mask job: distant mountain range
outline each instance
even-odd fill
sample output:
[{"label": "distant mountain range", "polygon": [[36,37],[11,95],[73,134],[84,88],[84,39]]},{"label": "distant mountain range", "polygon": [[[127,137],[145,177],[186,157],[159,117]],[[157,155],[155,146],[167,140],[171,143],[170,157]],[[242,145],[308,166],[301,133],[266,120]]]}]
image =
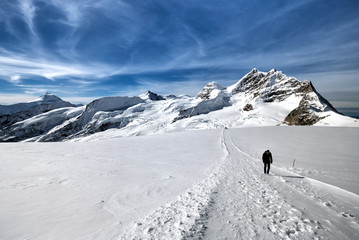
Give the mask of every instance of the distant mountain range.
[{"label": "distant mountain range", "polygon": [[235,84],[226,88],[215,82],[208,83],[195,97],[170,95],[162,96],[149,91],[139,96],[129,97],[106,97],[95,100],[85,106],[77,106],[63,100],[55,95],[47,94],[31,102],[5,106],[0,104],[0,141],[4,142],[25,141],[42,141],[86,140],[122,136],[154,134],[181,129],[205,129],[241,127],[248,126],[303,125],[336,126],[359,126],[357,120],[340,114],[331,104],[316,91],[312,83],[308,81],[300,81],[293,77],[288,77],[280,71],[272,70],[268,72],[263,72],[253,69]]}]

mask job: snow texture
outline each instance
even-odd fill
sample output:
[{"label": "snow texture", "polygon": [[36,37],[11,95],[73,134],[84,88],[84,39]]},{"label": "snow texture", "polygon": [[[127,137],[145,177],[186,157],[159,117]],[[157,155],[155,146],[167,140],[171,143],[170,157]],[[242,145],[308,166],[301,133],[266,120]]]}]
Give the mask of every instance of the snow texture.
[{"label": "snow texture", "polygon": [[[97,141],[29,144],[21,143],[1,144],[0,195],[0,239],[195,239],[359,239],[358,161],[352,159],[358,156],[358,128],[298,127],[256,127],[235,129],[184,131],[148,136],[108,139],[115,136],[112,131],[106,131],[107,139]],[[272,151],[274,161],[269,175],[264,175],[260,155],[266,148]],[[291,169],[293,157],[297,159],[295,167]],[[324,149],[331,149],[329,154]]]}]

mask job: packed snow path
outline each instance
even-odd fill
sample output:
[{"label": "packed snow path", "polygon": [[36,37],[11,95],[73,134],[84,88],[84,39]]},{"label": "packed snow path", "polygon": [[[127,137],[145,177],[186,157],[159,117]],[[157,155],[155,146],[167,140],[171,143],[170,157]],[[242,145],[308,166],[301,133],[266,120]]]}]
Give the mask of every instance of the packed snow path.
[{"label": "packed snow path", "polygon": [[358,209],[359,199],[357,195],[317,181],[299,176],[284,170],[272,167],[270,175],[264,175],[261,162],[240,150],[232,141],[229,131],[224,130],[222,137],[222,145],[228,152],[223,162],[214,167],[213,173],[206,179],[195,185],[168,205],[161,207],[145,218],[137,222],[121,236],[121,239],[359,239]]}]

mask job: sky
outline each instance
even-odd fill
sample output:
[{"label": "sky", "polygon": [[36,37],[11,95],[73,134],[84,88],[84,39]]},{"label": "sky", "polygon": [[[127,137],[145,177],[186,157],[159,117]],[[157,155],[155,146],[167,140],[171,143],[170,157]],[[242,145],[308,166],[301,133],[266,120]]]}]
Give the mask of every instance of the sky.
[{"label": "sky", "polygon": [[209,81],[215,81],[225,86],[234,84],[254,67],[265,72],[274,68],[298,79],[312,81],[317,90],[336,107],[359,108],[359,1],[354,0],[183,0],[41,0],[0,0],[0,105],[31,100],[48,92],[75,103],[86,103],[97,98],[107,96],[134,96],[150,90],[160,94],[187,94],[192,96],[199,92]]}]

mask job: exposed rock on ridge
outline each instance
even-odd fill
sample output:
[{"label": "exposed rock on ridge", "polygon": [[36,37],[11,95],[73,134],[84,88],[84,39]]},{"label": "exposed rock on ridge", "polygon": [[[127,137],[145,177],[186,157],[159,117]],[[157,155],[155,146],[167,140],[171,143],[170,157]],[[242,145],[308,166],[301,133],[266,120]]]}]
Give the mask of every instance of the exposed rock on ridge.
[{"label": "exposed rock on ridge", "polygon": [[324,113],[331,111],[338,113],[336,109],[324,98],[317,92],[311,82],[310,82],[309,86],[305,89],[303,98],[301,100],[298,107],[291,111],[288,115],[284,120],[283,124],[292,125],[312,125],[318,122],[329,115]]},{"label": "exposed rock on ridge", "polygon": [[264,102],[282,101],[284,100],[293,94],[302,95],[306,92],[311,85],[310,81],[304,81],[302,82],[293,77],[288,77],[280,71],[273,69],[267,73],[260,72],[256,69],[254,69],[246,75],[236,84],[229,88],[232,94],[240,94],[238,93],[252,94],[253,98],[260,97]]},{"label": "exposed rock on ridge", "polygon": [[[347,126],[343,124],[357,125],[356,120],[338,114],[334,107],[317,92],[311,82],[298,80],[293,77],[288,77],[280,71],[272,70],[268,72],[263,72],[253,69],[235,84],[226,88],[215,82],[208,83],[194,98],[183,95],[177,96],[169,95],[165,98],[155,93],[149,91],[137,97],[107,97],[98,99],[82,107],[76,107],[69,103],[64,103],[55,96],[46,96],[32,102],[32,107],[35,101],[37,105],[30,110],[0,117],[0,141],[61,141],[86,137],[85,139],[101,137],[101,132],[111,129],[119,129],[108,133],[121,136],[149,134],[180,129],[200,129],[247,126],[304,125],[310,125],[317,124],[322,125]],[[66,106],[64,109],[56,107]]]}]

